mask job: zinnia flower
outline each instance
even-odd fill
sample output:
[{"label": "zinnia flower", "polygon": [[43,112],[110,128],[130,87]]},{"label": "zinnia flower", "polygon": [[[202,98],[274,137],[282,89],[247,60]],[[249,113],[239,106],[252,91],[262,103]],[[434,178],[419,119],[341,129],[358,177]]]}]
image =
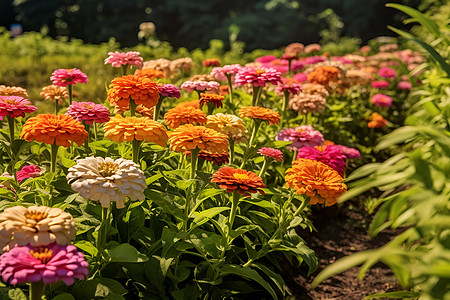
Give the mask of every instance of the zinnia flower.
[{"label": "zinnia flower", "polygon": [[392,78],[396,77],[396,73],[392,68],[384,67],[382,68],[380,68],[379,72],[378,70],[378,75],[385,78]]},{"label": "zinnia flower", "polygon": [[180,91],[178,87],[172,84],[163,84],[158,86],[158,89],[161,96],[166,97],[180,98]]},{"label": "zinnia flower", "polygon": [[288,53],[296,53],[297,55],[302,53],[304,49],[304,45],[301,43],[292,43],[287,46],[286,45],[285,52]]},{"label": "zinnia flower", "polygon": [[356,149],[355,148],[347,147],[343,145],[336,145],[336,147],[338,147],[346,157],[347,159],[351,159],[355,158],[359,159],[361,156],[360,152]]},{"label": "zinnia flower", "polygon": [[81,122],[84,121],[88,125],[92,125],[93,122],[100,123],[108,122],[110,118],[110,113],[107,107],[100,104],[96,104],[92,102],[74,102],[67,108],[67,114]]},{"label": "zinnia flower", "polygon": [[201,93],[200,96],[199,102],[200,106],[206,105],[207,103],[211,103],[218,108],[223,106],[222,102],[224,98],[223,96],[217,94],[205,93]]},{"label": "zinnia flower", "polygon": [[44,98],[46,100],[57,100],[58,104],[62,104],[64,97],[65,99],[69,98],[68,92],[66,87],[59,86],[55,85],[51,85],[44,87],[40,93],[40,96]]},{"label": "zinnia flower", "polygon": [[169,66],[171,71],[180,70],[184,71],[185,73],[189,73],[193,67],[193,62],[192,58],[188,57],[186,57],[182,58],[176,59],[171,62],[170,61],[170,66]]},{"label": "zinnia flower", "polygon": [[164,116],[165,124],[171,128],[176,128],[183,124],[198,124],[202,125],[207,123],[207,115],[200,109],[188,106],[182,107],[177,106],[177,107],[171,109],[166,112]]},{"label": "zinnia flower", "polygon": [[313,147],[323,145],[324,141],[323,135],[318,131],[313,129],[312,125],[304,125],[294,128],[286,128],[281,130],[276,136],[276,140],[285,141],[291,141],[290,149],[297,151],[303,147]]},{"label": "zinnia flower", "polygon": [[159,92],[157,83],[143,76],[128,75],[126,76],[118,77],[112,80],[108,93],[107,100],[112,104],[127,109],[129,108],[130,99],[133,99],[136,104],[151,108],[157,104],[159,97]]},{"label": "zinnia flower", "polygon": [[321,48],[320,44],[314,43],[312,44],[310,44],[304,47],[304,52],[308,54],[316,51],[318,52],[322,49]]},{"label": "zinnia flower", "polygon": [[336,203],[336,199],[344,193],[346,192],[347,188],[342,177],[332,168],[319,161],[304,159],[297,159],[293,164],[293,166],[286,171],[286,186],[289,188],[293,187],[297,194],[309,196],[311,205],[318,204],[325,204],[325,206],[330,206]]},{"label": "zinnia flower", "polygon": [[23,87],[10,86],[0,85],[0,96],[16,96],[24,98],[28,98],[28,94],[26,90],[27,89],[21,88]]},{"label": "zinnia flower", "polygon": [[84,198],[100,202],[102,207],[110,207],[111,201],[115,202],[117,208],[123,208],[127,197],[132,201],[145,199],[143,192],[147,186],[144,173],[137,164],[132,161],[121,158],[115,160],[111,158],[93,157],[86,157],[88,158],[78,160],[76,165],[68,169],[67,179],[73,190],[79,193]]},{"label": "zinnia flower", "polygon": [[63,280],[68,287],[75,282],[75,279],[85,279],[88,274],[88,264],[85,259],[83,253],[77,251],[77,247],[72,245],[62,246],[57,244],[53,244],[46,247],[41,247],[37,248],[28,246],[22,247],[16,247],[5,253],[0,256],[0,271],[3,281],[9,284],[14,285],[26,283],[43,281],[44,284],[53,284]]},{"label": "zinnia flower", "polygon": [[400,81],[397,86],[399,89],[406,90],[411,90],[412,88],[412,84],[408,81]]},{"label": "zinnia flower", "polygon": [[30,165],[22,167],[22,169],[16,173],[17,177],[17,181],[20,182],[25,179],[30,178],[30,177],[33,178],[40,176],[41,169],[38,166],[34,165]]},{"label": "zinnia flower", "polygon": [[[201,159],[213,162],[214,165],[221,166],[221,165],[229,163],[229,154],[228,152],[220,153],[213,153],[205,151],[200,151],[198,154],[198,159]],[[191,151],[185,151],[184,155],[191,156]]]},{"label": "zinnia flower", "polygon": [[207,122],[206,126],[217,131],[227,135],[231,139],[237,142],[245,142],[248,138],[249,133],[248,132],[243,121],[238,117],[234,115],[228,114],[218,113],[214,115],[207,115]]},{"label": "zinnia flower", "polygon": [[178,152],[183,152],[192,150],[198,147],[202,151],[221,154],[227,152],[229,145],[228,136],[212,129],[200,126],[195,126],[191,124],[186,124],[175,129],[169,136],[170,146],[170,150]]},{"label": "zinnia flower", "polygon": [[72,69],[61,69],[55,70],[50,78],[53,84],[55,85],[64,87],[68,85],[73,85],[77,83],[77,82],[82,83],[87,83],[88,81],[86,74],[84,74],[81,70],[74,68]]},{"label": "zinnia flower", "polygon": [[299,82],[295,79],[289,78],[283,78],[281,84],[280,82],[276,88],[276,91],[281,95],[283,95],[284,92],[287,92],[291,94],[291,95],[295,95],[299,93],[301,90],[301,86]]},{"label": "zinnia flower", "polygon": [[220,66],[220,62],[219,59],[215,58],[211,58],[213,59],[206,59],[202,61],[202,65],[206,67],[211,66]]},{"label": "zinnia flower", "polygon": [[299,94],[295,95],[289,99],[289,108],[298,112],[301,114],[307,114],[308,112],[315,113],[320,113],[325,109],[326,105],[326,98],[321,95],[317,94],[311,94],[300,92]]},{"label": "zinnia flower", "polygon": [[155,121],[148,117],[143,117],[139,118],[135,117],[123,117],[120,115],[116,115],[110,119],[110,121],[104,124],[105,137],[112,140],[120,143],[126,141],[130,142],[135,139],[139,141],[144,141],[157,144],[163,147],[166,146],[168,139],[166,128],[161,124],[159,122]]},{"label": "zinnia flower", "polygon": [[26,113],[31,113],[37,110],[37,107],[31,105],[31,102],[28,100],[18,96],[0,96],[0,116],[2,120],[5,115],[11,118],[24,117]]},{"label": "zinnia flower", "polygon": [[223,167],[216,171],[213,175],[211,182],[213,183],[217,183],[219,187],[227,190],[227,192],[231,193],[236,190],[238,193],[247,197],[251,196],[251,192],[252,193],[260,192],[263,196],[265,194],[262,189],[266,187],[262,180],[263,179],[253,172],[240,169],[236,169],[232,167]]},{"label": "zinnia flower", "polygon": [[72,215],[59,208],[53,208],[42,206],[32,206],[27,208],[22,206],[15,206],[6,209],[0,215],[0,248],[4,247],[9,248],[16,245],[23,246],[30,244],[32,246],[45,246],[55,242],[60,245],[68,245],[75,239],[76,233],[75,224]]},{"label": "zinnia flower", "polygon": [[268,157],[280,162],[284,161],[283,160],[283,152],[277,149],[266,147],[262,147],[264,148],[260,148],[258,151],[259,154],[265,157]]},{"label": "zinnia flower", "polygon": [[300,84],[301,83],[307,80],[307,74],[303,73],[297,73],[293,75],[293,79],[297,80]]},{"label": "zinnia flower", "polygon": [[368,127],[371,128],[381,128],[387,125],[388,121],[381,115],[375,112],[370,116],[370,120],[368,123]]},{"label": "zinnia flower", "polygon": [[324,86],[328,85],[330,81],[332,82],[337,81],[338,77],[340,73],[338,68],[329,66],[319,66],[321,67],[317,67],[314,71],[310,72],[307,76],[310,83],[315,83],[320,84]]},{"label": "zinnia flower", "polygon": [[105,59],[105,64],[110,64],[114,67],[120,68],[123,64],[124,65],[134,66],[139,69],[143,67],[143,59],[144,58],[140,57],[140,52],[134,51],[124,52],[120,52],[116,51],[114,52],[108,52],[109,57]]},{"label": "zinnia flower", "polygon": [[27,120],[23,126],[20,138],[29,142],[35,140],[38,142],[43,142],[47,144],[55,144],[59,146],[69,147],[71,140],[80,146],[81,146],[87,138],[88,134],[83,125],[78,121],[67,115],[40,114]]},{"label": "zinnia flower", "polygon": [[200,109],[200,106],[198,98],[197,100],[186,101],[184,102],[179,103],[176,107],[180,108],[181,107],[191,107],[195,108]]},{"label": "zinnia flower", "polygon": [[235,77],[235,82],[236,86],[242,86],[248,84],[255,86],[259,86],[264,87],[268,83],[276,85],[282,81],[281,73],[271,68],[260,68],[256,69],[252,67],[248,67],[244,68],[241,68]]},{"label": "zinnia flower", "polygon": [[372,96],[371,101],[375,106],[380,107],[388,107],[392,106],[392,98],[383,94],[374,94],[376,95]]},{"label": "zinnia flower", "polygon": [[249,117],[254,119],[258,119],[269,122],[269,124],[274,125],[279,123],[280,121],[280,115],[276,112],[271,109],[257,106],[248,106],[246,107],[242,107],[239,112],[241,118],[245,117]]},{"label": "zinnia flower", "polygon": [[218,91],[220,85],[218,82],[214,81],[185,81],[181,86],[181,88],[189,92],[193,92],[194,90],[199,91]]},{"label": "zinnia flower", "polygon": [[375,88],[385,88],[389,87],[389,82],[385,81],[375,81],[371,82],[372,87]]},{"label": "zinnia flower", "polygon": [[235,76],[238,71],[242,68],[242,66],[238,64],[234,64],[232,65],[226,65],[222,67],[214,67],[211,72],[211,76],[212,74],[217,80],[226,81],[227,79],[227,75],[230,76],[232,81],[234,81]]},{"label": "zinnia flower", "polygon": [[342,152],[340,148],[335,145],[328,145],[326,146],[317,146],[313,148],[311,147],[303,147],[300,149],[298,151],[297,159],[301,158],[305,159],[309,159],[317,161],[320,161],[329,166],[338,172],[342,177],[345,171],[346,165],[345,158],[346,160],[346,155]]},{"label": "zinnia flower", "polygon": [[138,69],[136,70],[134,75],[138,76],[142,76],[146,77],[151,80],[155,79],[156,78],[162,78],[164,77],[164,73],[162,71],[150,68],[146,68],[144,69]]}]

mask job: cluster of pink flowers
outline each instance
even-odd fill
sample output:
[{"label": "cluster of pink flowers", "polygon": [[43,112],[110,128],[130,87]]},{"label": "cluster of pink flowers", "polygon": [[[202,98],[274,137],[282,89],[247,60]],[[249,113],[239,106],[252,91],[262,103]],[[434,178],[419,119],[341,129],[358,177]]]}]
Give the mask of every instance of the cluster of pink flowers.
[{"label": "cluster of pink flowers", "polygon": [[303,59],[303,63],[306,65],[310,65],[320,63],[318,62],[323,62],[327,60],[327,57],[325,56],[310,56],[312,57],[307,57]]},{"label": "cluster of pink flowers", "polygon": [[342,145],[336,145],[336,147],[338,147],[346,157],[348,159],[355,159],[353,158],[359,159],[361,156],[360,152],[357,149],[349,147]]},{"label": "cluster of pink flowers", "polygon": [[166,97],[180,98],[180,91],[178,87],[172,84],[163,84],[158,86],[158,89],[161,96]]},{"label": "cluster of pink flowers", "polygon": [[3,120],[3,116],[7,116],[11,118],[24,117],[26,113],[31,113],[37,110],[37,107],[31,105],[31,102],[28,100],[18,96],[0,96],[0,120]]},{"label": "cluster of pink flowers", "polygon": [[16,173],[17,177],[17,181],[20,182],[28,178],[34,178],[40,176],[41,169],[38,166],[34,165],[27,165],[29,166],[24,166],[21,170]]},{"label": "cluster of pink flowers", "polygon": [[371,103],[378,107],[390,107],[392,104],[392,98],[383,94],[375,94],[371,99]]},{"label": "cluster of pink flowers", "polygon": [[91,102],[74,102],[67,108],[67,114],[81,122],[84,121],[88,125],[92,125],[93,122],[100,123],[104,123],[110,121],[110,112],[107,107],[102,105]]},{"label": "cluster of pink flowers", "polygon": [[271,68],[258,68],[258,69],[251,67],[244,67],[246,68],[241,68],[235,77],[235,82],[236,86],[242,86],[248,84],[250,84],[254,86],[265,87],[268,82],[275,85],[282,81],[281,73]]},{"label": "cluster of pink flowers", "polygon": [[185,81],[181,86],[181,88],[189,92],[193,92],[194,90],[201,91],[206,91],[204,90],[211,91],[218,91],[220,85],[218,82],[214,81]]},{"label": "cluster of pink flowers", "polygon": [[338,172],[343,177],[346,165],[345,160],[346,156],[337,145],[328,145],[326,146],[304,147],[298,150],[297,159],[301,158],[305,159],[309,159],[313,160],[320,161],[329,166]]},{"label": "cluster of pink flowers", "polygon": [[395,78],[396,76],[396,72],[391,68],[386,67],[382,67],[378,72],[378,75],[385,78]]},{"label": "cluster of pink flowers", "polygon": [[294,95],[298,94],[301,90],[301,85],[296,79],[288,78],[282,78],[282,82],[280,82],[276,88],[276,90],[280,96],[284,94],[284,92],[289,92],[290,95]]},{"label": "cluster of pink flowers", "polygon": [[14,285],[30,282],[38,282],[42,280],[45,284],[51,284],[56,283],[62,280],[68,285],[72,285],[76,279],[84,279],[88,274],[88,264],[85,260],[83,253],[77,251],[76,247],[72,245],[62,246],[54,243],[45,247],[35,248],[28,246],[16,247],[7,252],[3,253],[0,257],[0,271],[3,281],[8,283]]},{"label": "cluster of pink flowers", "polygon": [[259,154],[265,157],[268,157],[277,161],[282,162],[283,160],[283,155],[282,151],[279,150],[274,148],[264,147],[262,149],[261,147],[258,151]]},{"label": "cluster of pink flowers", "polygon": [[313,147],[323,145],[324,141],[323,135],[318,131],[313,129],[312,125],[304,125],[294,128],[286,128],[281,130],[276,136],[276,140],[283,141],[288,141],[292,142],[290,146],[290,150],[298,150],[303,147]]},{"label": "cluster of pink flowers", "polygon": [[371,84],[373,88],[385,88],[389,87],[389,82],[385,81],[372,81]]},{"label": "cluster of pink flowers", "polygon": [[72,69],[61,69],[55,70],[50,78],[53,84],[58,86],[62,86],[64,87],[68,85],[73,85],[77,83],[87,83],[88,81],[86,74],[84,74],[81,70],[74,68]]},{"label": "cluster of pink flowers", "polygon": [[234,78],[237,73],[242,67],[242,66],[238,64],[234,64],[232,65],[226,65],[222,67],[214,67],[212,70],[210,74],[214,76],[217,80],[226,81],[227,79],[227,75],[231,76],[231,78],[234,82]]},{"label": "cluster of pink flowers", "polygon": [[141,69],[143,66],[143,59],[144,58],[140,57],[140,52],[134,51],[124,52],[120,52],[116,51],[114,52],[108,52],[109,57],[105,59],[104,63],[106,64],[110,64],[114,67],[120,67],[123,65],[135,66],[137,68]]}]

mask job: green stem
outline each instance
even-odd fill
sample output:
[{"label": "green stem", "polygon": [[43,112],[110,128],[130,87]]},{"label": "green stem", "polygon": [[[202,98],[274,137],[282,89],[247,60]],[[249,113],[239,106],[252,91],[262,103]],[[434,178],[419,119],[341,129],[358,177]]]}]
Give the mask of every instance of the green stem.
[{"label": "green stem", "polygon": [[230,154],[229,159],[229,163],[230,165],[233,164],[234,160],[235,148],[235,143],[233,139],[231,137],[229,140],[229,152]]},{"label": "green stem", "polygon": [[287,111],[289,102],[289,93],[288,91],[284,91],[284,101],[282,107],[282,119],[280,123],[281,128],[282,127],[281,123],[282,124],[286,122],[287,115]]},{"label": "green stem", "polygon": [[84,145],[86,153],[86,154],[90,154],[91,152],[91,150],[89,146],[89,142],[91,137],[90,131],[88,125],[84,122],[86,121],[82,121],[83,126],[84,124],[85,129],[88,133],[88,136],[85,142],[84,141]]},{"label": "green stem", "polygon": [[97,123],[95,122],[93,122],[93,126],[94,136],[95,141],[97,141]]},{"label": "green stem", "polygon": [[58,151],[58,147],[55,141],[51,146],[51,171],[52,173],[56,172],[56,159]]},{"label": "green stem", "polygon": [[233,89],[231,76],[230,74],[226,74],[227,80],[229,88],[230,102],[231,103],[233,103]]},{"label": "green stem", "polygon": [[230,233],[232,229],[236,215],[237,210],[240,196],[238,192],[235,190],[232,195],[232,201],[230,214],[229,216],[227,229],[225,233],[226,242],[226,246],[225,247],[222,251],[220,258],[221,260],[224,256],[226,251],[227,250],[230,243]]},{"label": "green stem", "polygon": [[130,112],[131,116],[135,116],[136,112],[136,109],[137,105],[133,99],[131,97],[129,103]]},{"label": "green stem", "polygon": [[259,177],[263,178],[266,170],[270,164],[269,159],[270,158],[265,157],[264,160],[264,162],[259,174]]},{"label": "green stem", "polygon": [[291,75],[292,73],[291,67],[292,65],[292,61],[290,58],[288,61],[288,74]]},{"label": "green stem", "polygon": [[46,286],[43,282],[42,280],[38,282],[34,282],[30,283],[29,295],[29,299],[32,300],[41,300],[42,298],[42,296]]},{"label": "green stem", "polygon": [[140,147],[142,143],[142,141],[139,141],[135,139],[133,139],[132,144],[132,161],[136,163],[137,164],[139,164],[139,159]]},{"label": "green stem", "polygon": [[298,150],[294,150],[293,153],[292,164],[296,161],[298,153]]},{"label": "green stem", "polygon": [[121,69],[122,76],[124,76],[128,73],[127,72],[128,65],[123,65],[122,64]]},{"label": "green stem", "polygon": [[243,161],[240,168],[243,168],[245,164],[248,159],[248,155],[256,137],[257,133],[259,128],[262,123],[262,120],[260,119],[253,119],[253,125],[251,137],[247,146],[247,148],[244,154]]},{"label": "green stem", "polygon": [[253,86],[252,99],[252,106],[258,106],[259,101],[260,91],[262,87],[257,86]]},{"label": "green stem", "polygon": [[58,105],[59,100],[57,98],[55,101],[55,115],[57,115],[59,111],[59,103]]},{"label": "green stem", "polygon": [[15,121],[13,117],[7,116],[8,123],[10,135],[10,145],[11,147],[15,139]]},{"label": "green stem", "polygon": [[[185,207],[184,209],[185,217],[183,221],[183,231],[187,232],[188,223],[190,212],[190,205],[191,197],[193,193],[192,188],[193,190],[193,186],[191,186],[190,188],[189,186],[186,196]],[[191,180],[195,179],[198,160],[198,155],[200,151],[200,150],[197,146],[195,149],[191,149],[191,155],[190,174],[189,179]]]},{"label": "green stem", "polygon": [[165,97],[164,96],[160,96],[154,110],[153,120],[156,121],[158,120],[159,115],[162,104],[163,101]]},{"label": "green stem", "polygon": [[215,104],[211,103],[207,103],[207,115],[212,115],[215,108]]},{"label": "green stem", "polygon": [[294,211],[293,217],[298,216],[310,202],[310,197],[306,196],[305,195],[304,200],[302,203],[295,212]]},{"label": "green stem", "polygon": [[67,84],[67,88],[69,97],[69,103],[71,106],[73,99],[73,85],[69,84],[68,86]]}]

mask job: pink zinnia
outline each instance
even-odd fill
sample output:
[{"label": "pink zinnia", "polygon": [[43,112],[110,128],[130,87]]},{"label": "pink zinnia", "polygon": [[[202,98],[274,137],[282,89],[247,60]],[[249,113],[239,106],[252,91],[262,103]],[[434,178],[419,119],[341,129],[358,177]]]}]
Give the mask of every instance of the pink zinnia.
[{"label": "pink zinnia", "polygon": [[301,91],[301,87],[300,83],[296,80],[291,78],[282,78],[282,82],[277,85],[276,90],[280,95],[284,94],[284,92],[288,92],[292,95],[296,95],[297,94]]},{"label": "pink zinnia", "polygon": [[73,85],[77,83],[77,82],[82,83],[87,83],[88,81],[87,77],[81,70],[74,68],[72,69],[61,69],[55,70],[50,78],[54,85],[61,86]]},{"label": "pink zinnia", "polygon": [[241,68],[237,74],[236,73],[235,82],[236,86],[242,86],[246,84],[252,84],[253,86],[257,86],[264,87],[268,82],[275,85],[281,81],[281,73],[271,68],[260,68],[256,69],[252,67],[247,67],[245,68]]},{"label": "pink zinnia", "polygon": [[265,63],[269,63],[274,60],[279,59],[276,56],[272,55],[267,55],[265,56],[260,57],[256,59],[255,58],[255,62],[258,62],[263,64]]},{"label": "pink zinnia", "polygon": [[9,116],[10,118],[23,117],[25,116],[25,113],[31,113],[37,110],[37,107],[31,105],[31,102],[28,100],[18,96],[0,96],[0,120],[3,120],[3,116]]},{"label": "pink zinnia", "polygon": [[383,67],[378,71],[378,75],[385,78],[392,78],[396,77],[396,72],[391,68],[386,67]]},{"label": "pink zinnia", "polygon": [[276,140],[285,141],[291,141],[290,150],[298,150],[303,147],[311,147],[323,145],[324,141],[323,135],[318,131],[313,129],[312,125],[304,125],[294,128],[286,128],[281,130],[276,136]]},{"label": "pink zinnia", "polygon": [[185,81],[181,86],[181,88],[189,92],[193,92],[194,90],[201,91],[206,91],[204,90],[213,91],[218,91],[220,85],[218,82],[214,81]]},{"label": "pink zinnia", "polygon": [[210,74],[214,76],[217,80],[226,81],[227,79],[227,75],[231,76],[232,81],[234,81],[234,78],[237,73],[242,67],[242,66],[238,64],[234,64],[232,65],[226,65],[222,67],[214,67],[212,70]]},{"label": "pink zinnia", "polygon": [[293,75],[293,78],[299,82],[300,83],[301,83],[307,80],[307,74],[303,73],[297,73]]},{"label": "pink zinnia", "polygon": [[305,159],[309,159],[313,160],[320,161],[329,166],[338,172],[343,177],[346,165],[345,161],[346,157],[340,148],[335,145],[328,145],[326,146],[318,146],[313,148],[311,147],[304,147],[298,150],[297,159],[301,158]]},{"label": "pink zinnia", "polygon": [[374,94],[376,95],[372,96],[371,101],[375,106],[380,107],[390,107],[392,104],[392,98],[383,94]]},{"label": "pink zinnia", "polygon": [[108,52],[109,57],[105,59],[104,63],[106,64],[110,64],[114,67],[121,67],[122,65],[126,65],[135,66],[140,69],[143,67],[143,59],[144,58],[140,57],[140,52],[134,51],[124,52],[120,52],[116,51],[114,52]]},{"label": "pink zinnia", "polygon": [[406,90],[411,90],[412,88],[412,84],[408,81],[400,81],[397,86],[399,89]]},{"label": "pink zinnia", "polygon": [[104,123],[110,121],[110,112],[107,107],[102,105],[91,102],[74,102],[68,107],[66,114],[71,116],[72,118],[76,119],[81,122],[84,121],[88,125],[92,125],[93,122],[100,123]]},{"label": "pink zinnia", "polygon": [[166,97],[180,98],[180,91],[178,87],[172,84],[163,84],[158,86],[158,89],[161,96]]},{"label": "pink zinnia", "polygon": [[354,158],[359,159],[361,156],[360,152],[356,149],[355,148],[347,147],[343,145],[334,145],[337,147],[341,150],[346,157],[348,159],[352,159]]},{"label": "pink zinnia", "polygon": [[21,170],[16,173],[17,177],[17,181],[20,182],[25,179],[30,178],[30,177],[33,178],[40,176],[41,169],[38,166],[34,165],[27,165],[29,166],[24,166]]},{"label": "pink zinnia", "polygon": [[42,280],[45,284],[53,284],[62,280],[69,286],[75,282],[75,278],[80,279],[85,279],[88,274],[88,264],[85,259],[83,253],[77,251],[77,247],[72,245],[62,246],[55,243],[44,247],[34,247],[28,246],[20,247],[16,247],[7,252],[3,253],[0,257],[0,271],[3,281],[12,285],[33,282],[38,282]]},{"label": "pink zinnia", "polygon": [[327,57],[325,56],[312,56],[310,57],[306,57],[303,62],[304,62],[305,65],[314,64],[321,62],[323,62],[327,60]]},{"label": "pink zinnia", "polygon": [[371,84],[373,88],[385,88],[389,87],[389,82],[385,81],[372,81]]},{"label": "pink zinnia", "polygon": [[280,162],[284,161],[283,160],[283,152],[277,149],[266,147],[262,147],[264,148],[260,148],[258,151],[259,154],[265,157],[268,157]]}]

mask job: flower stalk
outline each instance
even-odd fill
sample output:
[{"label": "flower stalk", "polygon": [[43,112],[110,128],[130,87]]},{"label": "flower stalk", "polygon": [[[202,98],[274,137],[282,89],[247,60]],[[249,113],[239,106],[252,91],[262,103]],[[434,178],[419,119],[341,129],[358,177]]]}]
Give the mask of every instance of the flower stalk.
[{"label": "flower stalk", "polygon": [[56,161],[58,150],[58,145],[56,145],[56,141],[55,143],[51,144],[51,171],[52,173],[56,172]]},{"label": "flower stalk", "polygon": [[163,100],[164,100],[165,96],[160,96],[154,110],[153,119],[155,121],[159,120],[158,119]]},{"label": "flower stalk", "polygon": [[67,84],[67,88],[69,97],[69,103],[71,106],[73,99],[73,85],[69,84],[68,86]]},{"label": "flower stalk", "polygon": [[225,74],[225,76],[226,76],[229,88],[229,92],[230,98],[229,97],[230,103],[233,103],[233,88],[231,74]]},{"label": "flower stalk", "polygon": [[10,145],[12,145],[15,139],[15,121],[13,117],[7,116],[8,123],[10,136]]},{"label": "flower stalk", "polygon": [[[191,197],[193,194],[193,188],[191,185],[188,189],[186,196],[185,206],[184,210],[185,216],[183,223],[183,231],[187,232],[187,229],[190,212],[190,205]],[[190,174],[189,178],[190,180],[194,180],[196,176],[197,165],[198,161],[198,155],[200,151],[200,150],[197,146],[195,149],[191,149],[191,157],[190,170]]]},{"label": "flower stalk", "polygon": [[262,87],[258,86],[253,86],[252,101],[252,106],[258,106],[259,104],[260,97],[261,95]]},{"label": "flower stalk", "polygon": [[42,280],[38,281],[40,282],[31,282],[30,284],[29,295],[29,299],[32,300],[41,300],[42,296],[46,286]]},{"label": "flower stalk", "polygon": [[139,159],[140,159],[139,155],[140,151],[140,147],[142,143],[142,141],[139,141],[135,139],[133,139],[132,144],[132,161],[136,163],[137,164],[139,164]]},{"label": "flower stalk", "polygon": [[136,115],[136,109],[137,105],[133,99],[131,97],[129,103],[130,114],[132,117]]}]

